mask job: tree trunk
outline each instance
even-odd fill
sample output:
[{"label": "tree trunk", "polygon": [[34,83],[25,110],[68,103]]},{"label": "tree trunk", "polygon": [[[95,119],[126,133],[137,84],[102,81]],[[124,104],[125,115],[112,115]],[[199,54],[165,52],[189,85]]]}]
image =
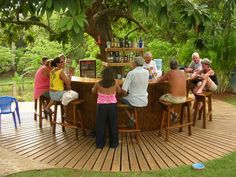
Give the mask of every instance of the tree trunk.
[{"label": "tree trunk", "polygon": [[97,43],[97,45],[99,45],[100,52],[97,56],[97,58],[103,60],[101,61],[106,61],[106,54],[105,50],[106,46],[106,41],[111,41],[112,35],[111,24],[110,17],[106,16],[107,15],[101,16],[99,16],[95,18],[94,17],[95,14],[105,8],[101,5],[103,4],[96,3],[91,7],[91,9],[88,9],[86,13],[87,17],[88,24],[85,28],[85,32],[89,34],[90,36],[94,38],[94,39]]}]

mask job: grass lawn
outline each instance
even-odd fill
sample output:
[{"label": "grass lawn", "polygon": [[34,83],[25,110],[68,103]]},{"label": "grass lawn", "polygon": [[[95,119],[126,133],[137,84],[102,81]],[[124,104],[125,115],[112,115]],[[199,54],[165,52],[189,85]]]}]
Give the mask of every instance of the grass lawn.
[{"label": "grass lawn", "polygon": [[192,166],[182,166],[177,168],[165,170],[146,172],[139,173],[137,172],[124,173],[100,172],[95,172],[79,170],[69,169],[53,169],[41,170],[37,170],[22,172],[10,175],[7,176],[10,177],[64,177],[235,177],[236,175],[236,152],[235,152],[220,159],[215,160],[205,163],[206,167],[204,170],[195,170],[190,167]]},{"label": "grass lawn", "polygon": [[236,94],[225,92],[226,93],[221,93],[215,94],[214,93],[213,98],[221,100],[234,105],[236,106]]}]

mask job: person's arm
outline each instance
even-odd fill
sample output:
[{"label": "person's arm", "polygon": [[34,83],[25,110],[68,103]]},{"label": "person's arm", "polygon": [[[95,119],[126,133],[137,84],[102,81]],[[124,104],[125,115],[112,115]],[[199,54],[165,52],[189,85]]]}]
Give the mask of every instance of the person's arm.
[{"label": "person's arm", "polygon": [[159,83],[161,83],[168,80],[168,76],[169,74],[168,73],[170,72],[168,72],[162,76],[158,77],[156,82]]},{"label": "person's arm", "polygon": [[67,78],[64,72],[62,70],[60,74],[60,79],[63,80],[63,81],[66,86],[67,90],[71,90],[71,80]]},{"label": "person's arm", "polygon": [[98,82],[96,82],[93,87],[92,89],[92,93],[95,93],[93,94],[97,93]]},{"label": "person's arm", "polygon": [[46,77],[50,78],[50,70],[49,69],[45,67],[46,68],[43,68],[42,74]]},{"label": "person's arm", "polygon": [[123,95],[127,95],[129,89],[132,79],[132,74],[130,71],[127,75],[127,77],[126,77],[122,86],[122,93]]},{"label": "person's arm", "polygon": [[214,75],[214,72],[211,68],[208,72],[202,75],[201,76],[202,79],[205,79],[210,76]]},{"label": "person's arm", "polygon": [[121,93],[121,89],[119,84],[117,80],[116,82],[116,93],[120,93],[119,94]]},{"label": "person's arm", "polygon": [[156,64],[154,60],[152,60],[153,62],[153,74],[155,78],[156,78],[158,70],[157,71],[157,67]]}]

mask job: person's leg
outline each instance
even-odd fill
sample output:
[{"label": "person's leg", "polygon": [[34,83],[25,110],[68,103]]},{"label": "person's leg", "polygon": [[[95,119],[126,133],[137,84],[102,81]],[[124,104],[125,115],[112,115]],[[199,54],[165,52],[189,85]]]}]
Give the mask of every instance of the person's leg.
[{"label": "person's leg", "polygon": [[[216,90],[215,87],[215,85],[217,89],[217,87],[213,81],[212,81],[210,77],[208,77],[207,80],[206,85],[207,89],[209,89],[211,91],[215,91]],[[213,86],[214,86],[214,87],[213,88]],[[211,90],[211,88],[212,88],[212,89]]]},{"label": "person's leg", "polygon": [[[133,106],[129,103],[129,101],[124,98],[120,98],[122,99],[120,101],[125,104],[131,107]],[[123,111],[128,115],[126,116],[130,117],[134,115],[130,115],[132,114],[126,109]]]},{"label": "person's leg", "polygon": [[118,145],[118,124],[117,111],[116,104],[111,104],[109,105],[108,116],[108,122],[109,138],[109,146],[112,148],[116,148]]},{"label": "person's leg", "polygon": [[202,80],[202,84],[198,87],[196,87],[195,92],[197,94],[202,93],[204,88],[205,88],[206,85],[209,78],[208,76],[207,78],[206,78]]},{"label": "person's leg", "polygon": [[50,99],[50,102],[46,105],[44,109],[47,113],[51,113],[50,107],[54,104],[54,100]]},{"label": "person's leg", "polygon": [[106,138],[106,126],[107,110],[106,105],[98,104],[97,106],[96,123],[96,147],[99,148],[103,148],[105,144]]}]

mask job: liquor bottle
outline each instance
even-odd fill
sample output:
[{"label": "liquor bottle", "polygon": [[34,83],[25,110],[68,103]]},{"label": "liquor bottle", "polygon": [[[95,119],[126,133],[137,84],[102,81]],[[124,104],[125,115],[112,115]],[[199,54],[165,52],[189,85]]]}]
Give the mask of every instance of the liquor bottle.
[{"label": "liquor bottle", "polygon": [[143,47],[143,43],[141,35],[140,37],[139,42],[139,46],[138,44],[139,48],[141,48]]},{"label": "liquor bottle", "polygon": [[125,39],[125,48],[129,48],[129,42],[127,36]]}]

